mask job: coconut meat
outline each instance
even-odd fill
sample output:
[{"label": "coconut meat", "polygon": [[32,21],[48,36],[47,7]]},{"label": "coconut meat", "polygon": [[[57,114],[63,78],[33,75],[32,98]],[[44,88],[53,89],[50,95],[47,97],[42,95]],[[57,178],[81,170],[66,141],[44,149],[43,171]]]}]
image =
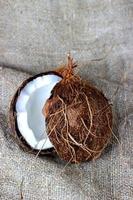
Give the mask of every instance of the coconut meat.
[{"label": "coconut meat", "polygon": [[44,105],[46,101],[50,96],[51,95],[51,91],[56,84],[62,79],[58,76],[53,74],[48,74],[50,75],[46,75],[40,76],[27,83],[25,87],[21,90],[20,94],[17,99],[16,104],[16,108],[17,122],[18,128],[21,134],[26,141],[33,149],[42,150],[50,148],[54,147],[53,146],[48,137],[46,131],[45,121],[45,117],[43,116],[42,111]]}]

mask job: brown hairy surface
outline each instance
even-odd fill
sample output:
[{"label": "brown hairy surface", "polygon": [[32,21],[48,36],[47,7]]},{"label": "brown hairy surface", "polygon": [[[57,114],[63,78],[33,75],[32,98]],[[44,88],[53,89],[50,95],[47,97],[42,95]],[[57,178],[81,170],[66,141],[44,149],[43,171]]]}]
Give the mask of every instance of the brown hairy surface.
[{"label": "brown hairy surface", "polygon": [[89,84],[88,82],[84,81],[78,76],[73,75],[72,65],[72,60],[68,60],[68,66],[67,70],[63,75],[63,79],[53,88],[50,99],[46,103],[44,107],[43,112],[45,115],[48,135],[50,140],[53,144],[59,156],[64,160],[68,162],[77,163],[88,160],[95,159],[100,156],[101,153],[106,146],[109,141],[111,137],[112,131],[111,132],[112,124],[112,111],[111,106],[105,96],[97,89]]}]

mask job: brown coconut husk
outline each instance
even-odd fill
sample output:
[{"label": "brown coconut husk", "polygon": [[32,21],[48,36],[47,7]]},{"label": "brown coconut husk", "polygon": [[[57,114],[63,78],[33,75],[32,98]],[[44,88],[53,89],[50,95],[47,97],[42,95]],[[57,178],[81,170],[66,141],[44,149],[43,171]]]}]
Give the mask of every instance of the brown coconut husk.
[{"label": "brown coconut husk", "polygon": [[18,145],[26,152],[36,154],[40,153],[38,154],[42,155],[55,154],[55,150],[54,148],[50,148],[45,150],[36,150],[34,149],[29,145],[21,134],[18,127],[17,123],[16,106],[16,102],[19,95],[22,90],[27,84],[29,82],[33,80],[38,77],[45,75],[54,74],[59,76],[60,75],[56,73],[58,72],[50,71],[49,72],[41,73],[31,77],[23,81],[22,83],[15,93],[10,104],[9,111],[9,115],[8,120],[9,122],[9,126],[11,130],[11,134],[15,140]]},{"label": "brown coconut husk", "polygon": [[44,106],[43,112],[46,118],[46,122],[48,135],[51,142],[54,146],[60,158],[68,162],[77,163],[98,158],[110,140],[112,133],[112,111],[111,106],[106,98],[103,93],[86,81],[82,80],[79,76],[74,75],[73,69],[76,65],[68,55],[68,62],[67,66],[58,69],[57,72],[63,76],[63,79],[53,88],[50,99],[46,103]]}]

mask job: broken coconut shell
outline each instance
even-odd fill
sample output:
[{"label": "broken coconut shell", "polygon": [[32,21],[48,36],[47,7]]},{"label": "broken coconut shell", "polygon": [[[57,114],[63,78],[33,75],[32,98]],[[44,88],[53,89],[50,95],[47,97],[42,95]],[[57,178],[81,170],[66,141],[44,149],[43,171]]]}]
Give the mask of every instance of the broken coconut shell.
[{"label": "broken coconut shell", "polygon": [[[9,113],[9,125],[11,129],[11,133],[13,137],[20,147],[25,151],[29,153],[32,153],[37,154],[39,152],[40,155],[49,154],[53,154],[55,153],[55,149],[53,147],[46,149],[36,149],[32,147],[31,147],[22,134],[18,126],[17,117],[17,113],[16,106],[18,98],[23,90],[27,85],[29,83],[33,81],[39,77],[41,77],[49,75],[54,75],[60,77],[61,80],[61,75],[54,71],[48,71],[50,72],[41,73],[29,78],[23,82],[17,90],[10,104]],[[27,133],[28,135],[28,132]]]},{"label": "broken coconut shell", "polygon": [[112,109],[107,99],[101,91],[94,87],[88,82],[83,80],[78,76],[74,74],[73,68],[76,66],[72,59],[68,55],[68,64],[66,67],[58,69],[57,72],[62,75],[63,78],[60,82],[56,84],[51,93],[51,97],[46,102],[43,109],[43,113],[46,119],[47,132],[48,136],[56,151],[60,158],[68,162],[75,163],[81,163],[79,162],[95,159],[99,157],[106,146],[110,140],[112,133]]}]

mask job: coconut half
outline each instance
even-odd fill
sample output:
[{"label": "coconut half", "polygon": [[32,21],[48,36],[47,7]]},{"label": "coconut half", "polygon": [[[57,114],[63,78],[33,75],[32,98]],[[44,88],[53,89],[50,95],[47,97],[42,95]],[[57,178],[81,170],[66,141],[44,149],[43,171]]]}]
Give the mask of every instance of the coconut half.
[{"label": "coconut half", "polygon": [[101,154],[109,142],[111,138],[112,134],[112,123],[113,117],[112,112],[112,108],[108,100],[100,90],[93,86],[88,81],[84,80],[79,76],[74,73],[75,64],[70,56],[68,56],[68,63],[64,69],[59,71],[62,75],[62,80],[57,84],[56,84],[51,93],[51,96],[44,105],[43,112],[45,119],[49,138],[55,148],[57,153],[61,159],[66,161],[69,163],[79,163],[91,160],[97,159]]},{"label": "coconut half", "polygon": [[51,96],[51,92],[54,87],[62,78],[60,75],[55,72],[45,72],[47,73],[42,73],[32,77],[24,81],[16,92],[11,102],[9,115],[10,125],[12,132],[20,146],[24,148],[23,149],[34,152],[39,151],[42,153],[48,153],[54,150],[52,144],[49,139],[47,135],[45,123],[45,119],[42,113],[42,110],[44,105],[47,100]]}]

